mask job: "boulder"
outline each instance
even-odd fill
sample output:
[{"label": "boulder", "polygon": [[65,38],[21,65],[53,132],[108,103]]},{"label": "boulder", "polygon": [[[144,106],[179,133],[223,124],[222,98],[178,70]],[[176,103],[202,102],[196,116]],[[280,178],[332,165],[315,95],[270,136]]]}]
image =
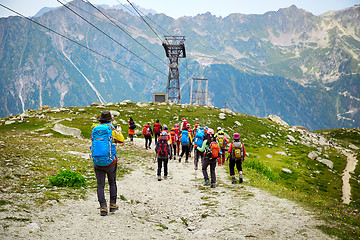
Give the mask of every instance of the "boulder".
[{"label": "boulder", "polygon": [[224,113],[220,113],[219,115],[219,119],[223,120],[226,119],[226,114]]},{"label": "boulder", "polygon": [[312,160],[316,160],[318,158],[318,154],[314,151],[313,151],[308,154],[308,158],[310,158]]},{"label": "boulder", "polygon": [[354,144],[350,144],[349,147],[350,148],[355,150],[359,150],[359,147],[355,146]]},{"label": "boulder", "polygon": [[64,135],[71,136],[78,138],[82,138],[81,134],[81,130],[76,128],[70,127],[68,127],[59,123],[56,123],[54,127],[53,126],[53,130],[59,133]]},{"label": "boulder", "polygon": [[15,123],[15,121],[9,120],[7,120],[7,122],[6,120],[4,124],[7,125]]},{"label": "boulder", "polygon": [[226,114],[230,114],[235,115],[237,114],[232,111],[232,110],[225,108],[227,109],[220,109],[220,111]]},{"label": "boulder", "polygon": [[282,168],[282,171],[286,173],[292,174],[292,171],[291,170],[286,168]]},{"label": "boulder", "polygon": [[269,154],[267,154],[266,156],[267,158],[271,158],[273,157]]},{"label": "boulder", "polygon": [[275,153],[283,156],[287,156],[288,155],[284,152],[277,152]]},{"label": "boulder", "polygon": [[296,140],[293,136],[289,135],[286,136],[291,140],[289,141],[291,141],[295,142]]},{"label": "boulder", "polygon": [[48,105],[44,105],[40,107],[40,110],[50,109],[52,107]]},{"label": "boulder", "polygon": [[233,122],[236,124],[234,125],[241,126],[243,125],[238,121]]},{"label": "boulder", "polygon": [[136,106],[141,107],[147,107],[150,105],[147,103],[143,103],[140,102],[136,103]]},{"label": "boulder", "polygon": [[131,100],[124,100],[124,101],[120,103],[122,104],[128,104],[132,103]]},{"label": "boulder", "polygon": [[111,115],[114,117],[120,116],[120,112],[112,110],[110,110]]},{"label": "boulder", "polygon": [[319,156],[316,160],[323,164],[327,166],[328,168],[333,169],[333,162],[329,160],[320,158]]},{"label": "boulder", "polygon": [[97,106],[101,106],[102,105],[101,102],[95,102],[89,105],[93,107]]},{"label": "boulder", "polygon": [[278,116],[276,115],[269,115],[267,118],[270,120],[279,124],[286,127],[289,127],[289,125]]}]

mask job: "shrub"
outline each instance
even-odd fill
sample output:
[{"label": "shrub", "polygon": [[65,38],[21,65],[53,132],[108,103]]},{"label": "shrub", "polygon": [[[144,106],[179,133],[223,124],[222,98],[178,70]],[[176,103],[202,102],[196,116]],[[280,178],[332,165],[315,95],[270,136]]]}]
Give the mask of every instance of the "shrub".
[{"label": "shrub", "polygon": [[74,172],[67,170],[60,170],[62,171],[55,176],[49,177],[49,181],[52,186],[65,187],[81,187],[86,185],[86,181],[85,179],[80,173]]},{"label": "shrub", "polygon": [[253,160],[245,161],[244,164],[246,167],[251,168],[255,170],[260,174],[265,176],[270,180],[275,182],[276,180],[276,178],[272,171],[270,167],[267,166],[263,163],[256,159]]}]

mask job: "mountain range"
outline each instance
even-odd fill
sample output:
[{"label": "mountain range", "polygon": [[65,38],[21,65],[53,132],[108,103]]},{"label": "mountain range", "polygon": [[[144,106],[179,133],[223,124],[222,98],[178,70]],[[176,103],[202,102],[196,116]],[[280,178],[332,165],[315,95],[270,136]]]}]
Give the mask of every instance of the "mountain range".
[{"label": "mountain range", "polygon": [[[0,117],[19,114],[29,108],[36,109],[43,105],[55,107],[72,106],[86,106],[93,102],[119,102],[126,99],[134,101],[151,101],[155,92],[165,92],[168,72],[168,62],[162,44],[165,35],[182,35],[186,37],[185,45],[187,58],[181,59],[179,63],[182,103],[189,102],[191,78],[209,78],[208,93],[210,104],[219,107],[226,107],[239,112],[261,117],[274,113],[292,125],[301,125],[311,129],[350,127],[360,127],[360,65],[360,5],[316,16],[294,6],[262,14],[232,14],[226,17],[217,17],[209,13],[175,19],[163,14],[150,13],[142,18],[121,9],[103,8],[96,9],[81,0],[76,0],[66,5],[75,12],[63,7],[46,11],[31,19],[56,32],[55,33],[21,17],[0,18]],[[151,30],[143,20],[147,20]],[[73,12],[86,19],[88,23]]]}]

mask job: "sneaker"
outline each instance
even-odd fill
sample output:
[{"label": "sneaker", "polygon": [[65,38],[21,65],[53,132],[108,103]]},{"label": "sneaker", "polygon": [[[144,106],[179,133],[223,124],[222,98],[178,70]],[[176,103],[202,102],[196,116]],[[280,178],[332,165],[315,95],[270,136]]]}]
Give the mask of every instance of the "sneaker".
[{"label": "sneaker", "polygon": [[106,216],[108,212],[107,209],[106,205],[105,207],[100,207],[100,215],[102,216]]},{"label": "sneaker", "polygon": [[204,186],[210,185],[209,181],[207,179],[204,184]]},{"label": "sneaker", "polygon": [[234,178],[236,177],[232,178],[232,184],[237,184],[236,178]]},{"label": "sneaker", "polygon": [[211,183],[211,186],[209,187],[214,188],[216,187],[216,183]]},{"label": "sneaker", "polygon": [[161,178],[161,176],[158,176],[157,180],[158,178],[158,182],[159,181],[163,180]]},{"label": "sneaker", "polygon": [[179,162],[181,162],[181,156],[179,159]]},{"label": "sneaker", "polygon": [[185,163],[189,163],[189,161],[187,160],[185,160]]},{"label": "sneaker", "polygon": [[110,203],[110,212],[114,212],[119,209],[118,205],[114,203]]},{"label": "sneaker", "polygon": [[164,176],[164,180],[167,180],[167,176]]},{"label": "sneaker", "polygon": [[176,160],[176,157],[174,155],[174,160]]},{"label": "sneaker", "polygon": [[239,175],[239,183],[242,183],[243,181],[243,179],[242,175]]}]

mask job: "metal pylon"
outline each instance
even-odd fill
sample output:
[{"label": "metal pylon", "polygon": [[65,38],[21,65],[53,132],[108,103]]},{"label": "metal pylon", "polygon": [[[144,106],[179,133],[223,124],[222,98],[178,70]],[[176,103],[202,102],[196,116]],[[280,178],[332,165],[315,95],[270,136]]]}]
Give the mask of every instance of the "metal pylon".
[{"label": "metal pylon", "polygon": [[176,103],[181,103],[180,88],[179,79],[178,58],[185,58],[186,54],[184,42],[185,40],[185,36],[164,36],[166,41],[162,44],[165,50],[166,54],[170,61],[169,66],[169,70],[167,86],[166,91],[168,93],[168,97],[169,101]]}]

